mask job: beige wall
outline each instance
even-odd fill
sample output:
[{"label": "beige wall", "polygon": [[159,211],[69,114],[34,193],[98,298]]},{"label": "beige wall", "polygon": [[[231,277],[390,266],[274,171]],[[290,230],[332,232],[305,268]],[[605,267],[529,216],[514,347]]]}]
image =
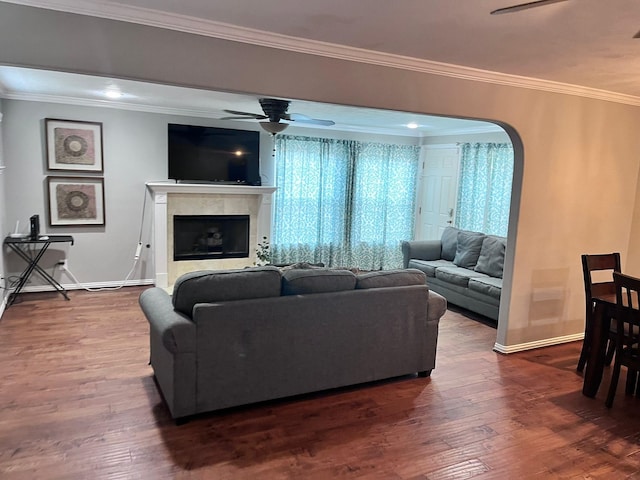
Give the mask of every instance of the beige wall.
[{"label": "beige wall", "polygon": [[640,219],[634,221],[640,153],[640,108],[604,101],[439,76],[400,69],[282,51],[187,34],[0,3],[0,63],[100,74],[220,90],[229,90],[334,103],[502,121],[508,127],[516,152],[516,166],[515,195],[505,279],[513,288],[505,287],[497,342],[506,346],[580,333],[583,328],[583,292],[579,256],[585,252],[621,251],[625,269],[640,276],[640,252],[630,234],[640,232]]}]

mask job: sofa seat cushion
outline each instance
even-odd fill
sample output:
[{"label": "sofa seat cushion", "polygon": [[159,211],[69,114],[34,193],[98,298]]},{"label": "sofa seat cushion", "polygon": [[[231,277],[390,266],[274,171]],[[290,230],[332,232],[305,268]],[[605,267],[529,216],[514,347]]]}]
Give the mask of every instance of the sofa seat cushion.
[{"label": "sofa seat cushion", "polygon": [[506,241],[505,237],[487,236],[484,239],[478,260],[474,270],[495,277],[502,278],[505,257]]},{"label": "sofa seat cushion", "polygon": [[467,288],[470,279],[481,277],[491,278],[486,275],[472,270],[454,266],[442,267],[436,270],[436,278],[449,283]]},{"label": "sofa seat cushion", "polygon": [[356,277],[350,270],[334,269],[315,269],[297,269],[285,271],[282,276],[282,295],[294,295],[335,292],[355,289],[356,283]]},{"label": "sofa seat cushion", "polygon": [[280,296],[281,286],[281,273],[276,267],[267,266],[263,267],[233,270],[206,270],[190,272],[179,277],[174,285],[172,297],[173,306],[175,310],[191,317],[194,305],[198,303],[210,303],[258,298],[276,297]]},{"label": "sofa seat cushion", "polygon": [[418,269],[425,273],[429,277],[436,277],[436,269],[443,267],[455,266],[451,261],[441,259],[437,260],[423,260],[411,259],[408,264],[408,268]]},{"label": "sofa seat cushion", "polygon": [[418,269],[397,269],[393,270],[386,270],[363,273],[356,276],[356,289],[380,288],[401,286],[418,285],[425,285],[426,281],[426,277],[425,273]]},{"label": "sofa seat cushion", "polygon": [[468,287],[470,291],[474,291],[482,294],[499,300],[500,299],[502,284],[502,278],[491,277],[485,276],[486,277],[475,278],[471,278],[468,283]]}]

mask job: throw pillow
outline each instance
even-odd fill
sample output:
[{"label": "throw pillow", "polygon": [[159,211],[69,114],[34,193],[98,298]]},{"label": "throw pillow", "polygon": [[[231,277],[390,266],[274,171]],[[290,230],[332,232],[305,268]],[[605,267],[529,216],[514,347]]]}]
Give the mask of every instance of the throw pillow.
[{"label": "throw pillow", "polygon": [[280,296],[281,284],[281,274],[277,268],[270,266],[251,268],[239,270],[211,270],[190,272],[177,279],[173,289],[172,298],[174,309],[190,317],[192,314],[193,306],[198,303],[209,303],[239,300],[253,298],[263,298]]},{"label": "throw pillow", "polygon": [[454,227],[446,227],[443,232],[441,238],[441,258],[445,260],[453,261],[455,257],[457,248],[457,236],[460,230]]},{"label": "throw pillow", "polygon": [[475,271],[499,278],[503,278],[503,272],[506,244],[506,239],[502,237],[487,236],[484,240],[482,246],[475,270]]},{"label": "throw pillow", "polygon": [[476,232],[458,231],[456,253],[453,262],[456,265],[463,268],[473,269],[475,267],[479,257],[485,235],[481,233]]},{"label": "throw pillow", "polygon": [[299,269],[315,269],[324,267],[324,263],[319,263],[313,264],[306,262],[300,262],[296,263],[283,265],[273,265],[279,268],[283,272],[288,270]]},{"label": "throw pillow", "polygon": [[418,285],[426,285],[426,275],[421,271],[417,269],[396,269],[394,270],[384,270],[364,273],[357,275],[356,289],[360,289],[379,288],[401,286]]},{"label": "throw pillow", "polygon": [[282,295],[293,295],[334,292],[355,289],[356,279],[354,274],[347,270],[319,269],[296,269],[283,272],[282,279]]}]

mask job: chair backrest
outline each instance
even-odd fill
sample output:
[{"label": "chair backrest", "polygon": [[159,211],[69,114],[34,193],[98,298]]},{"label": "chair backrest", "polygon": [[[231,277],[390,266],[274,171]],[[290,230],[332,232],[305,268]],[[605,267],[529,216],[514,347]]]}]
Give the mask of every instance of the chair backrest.
[{"label": "chair backrest", "polygon": [[613,274],[616,291],[616,315],[618,339],[617,344],[620,350],[626,346],[635,345],[640,344],[640,278],[634,277],[616,272]]},{"label": "chair backrest", "polygon": [[582,261],[587,312],[588,315],[593,307],[593,297],[608,294],[613,294],[617,291],[611,274],[609,281],[594,281],[593,272],[604,271],[609,270],[612,274],[615,272],[621,272],[621,266],[620,253],[616,252],[608,254],[585,254],[581,255]]}]

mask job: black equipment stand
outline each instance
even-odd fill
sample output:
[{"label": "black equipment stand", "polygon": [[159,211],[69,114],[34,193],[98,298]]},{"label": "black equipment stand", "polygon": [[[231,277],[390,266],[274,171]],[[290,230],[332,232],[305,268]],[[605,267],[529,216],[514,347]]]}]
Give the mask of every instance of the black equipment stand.
[{"label": "black equipment stand", "polygon": [[[17,286],[14,291],[10,294],[8,301],[8,305],[12,304],[27,282],[34,270],[60,293],[66,300],[70,300],[64,287],[37,264],[52,243],[69,243],[73,246],[74,240],[72,236],[64,235],[50,235],[32,239],[28,237],[22,238],[6,237],[3,243],[19,255],[28,265],[21,275]],[[30,247],[38,248],[37,252]]]}]

